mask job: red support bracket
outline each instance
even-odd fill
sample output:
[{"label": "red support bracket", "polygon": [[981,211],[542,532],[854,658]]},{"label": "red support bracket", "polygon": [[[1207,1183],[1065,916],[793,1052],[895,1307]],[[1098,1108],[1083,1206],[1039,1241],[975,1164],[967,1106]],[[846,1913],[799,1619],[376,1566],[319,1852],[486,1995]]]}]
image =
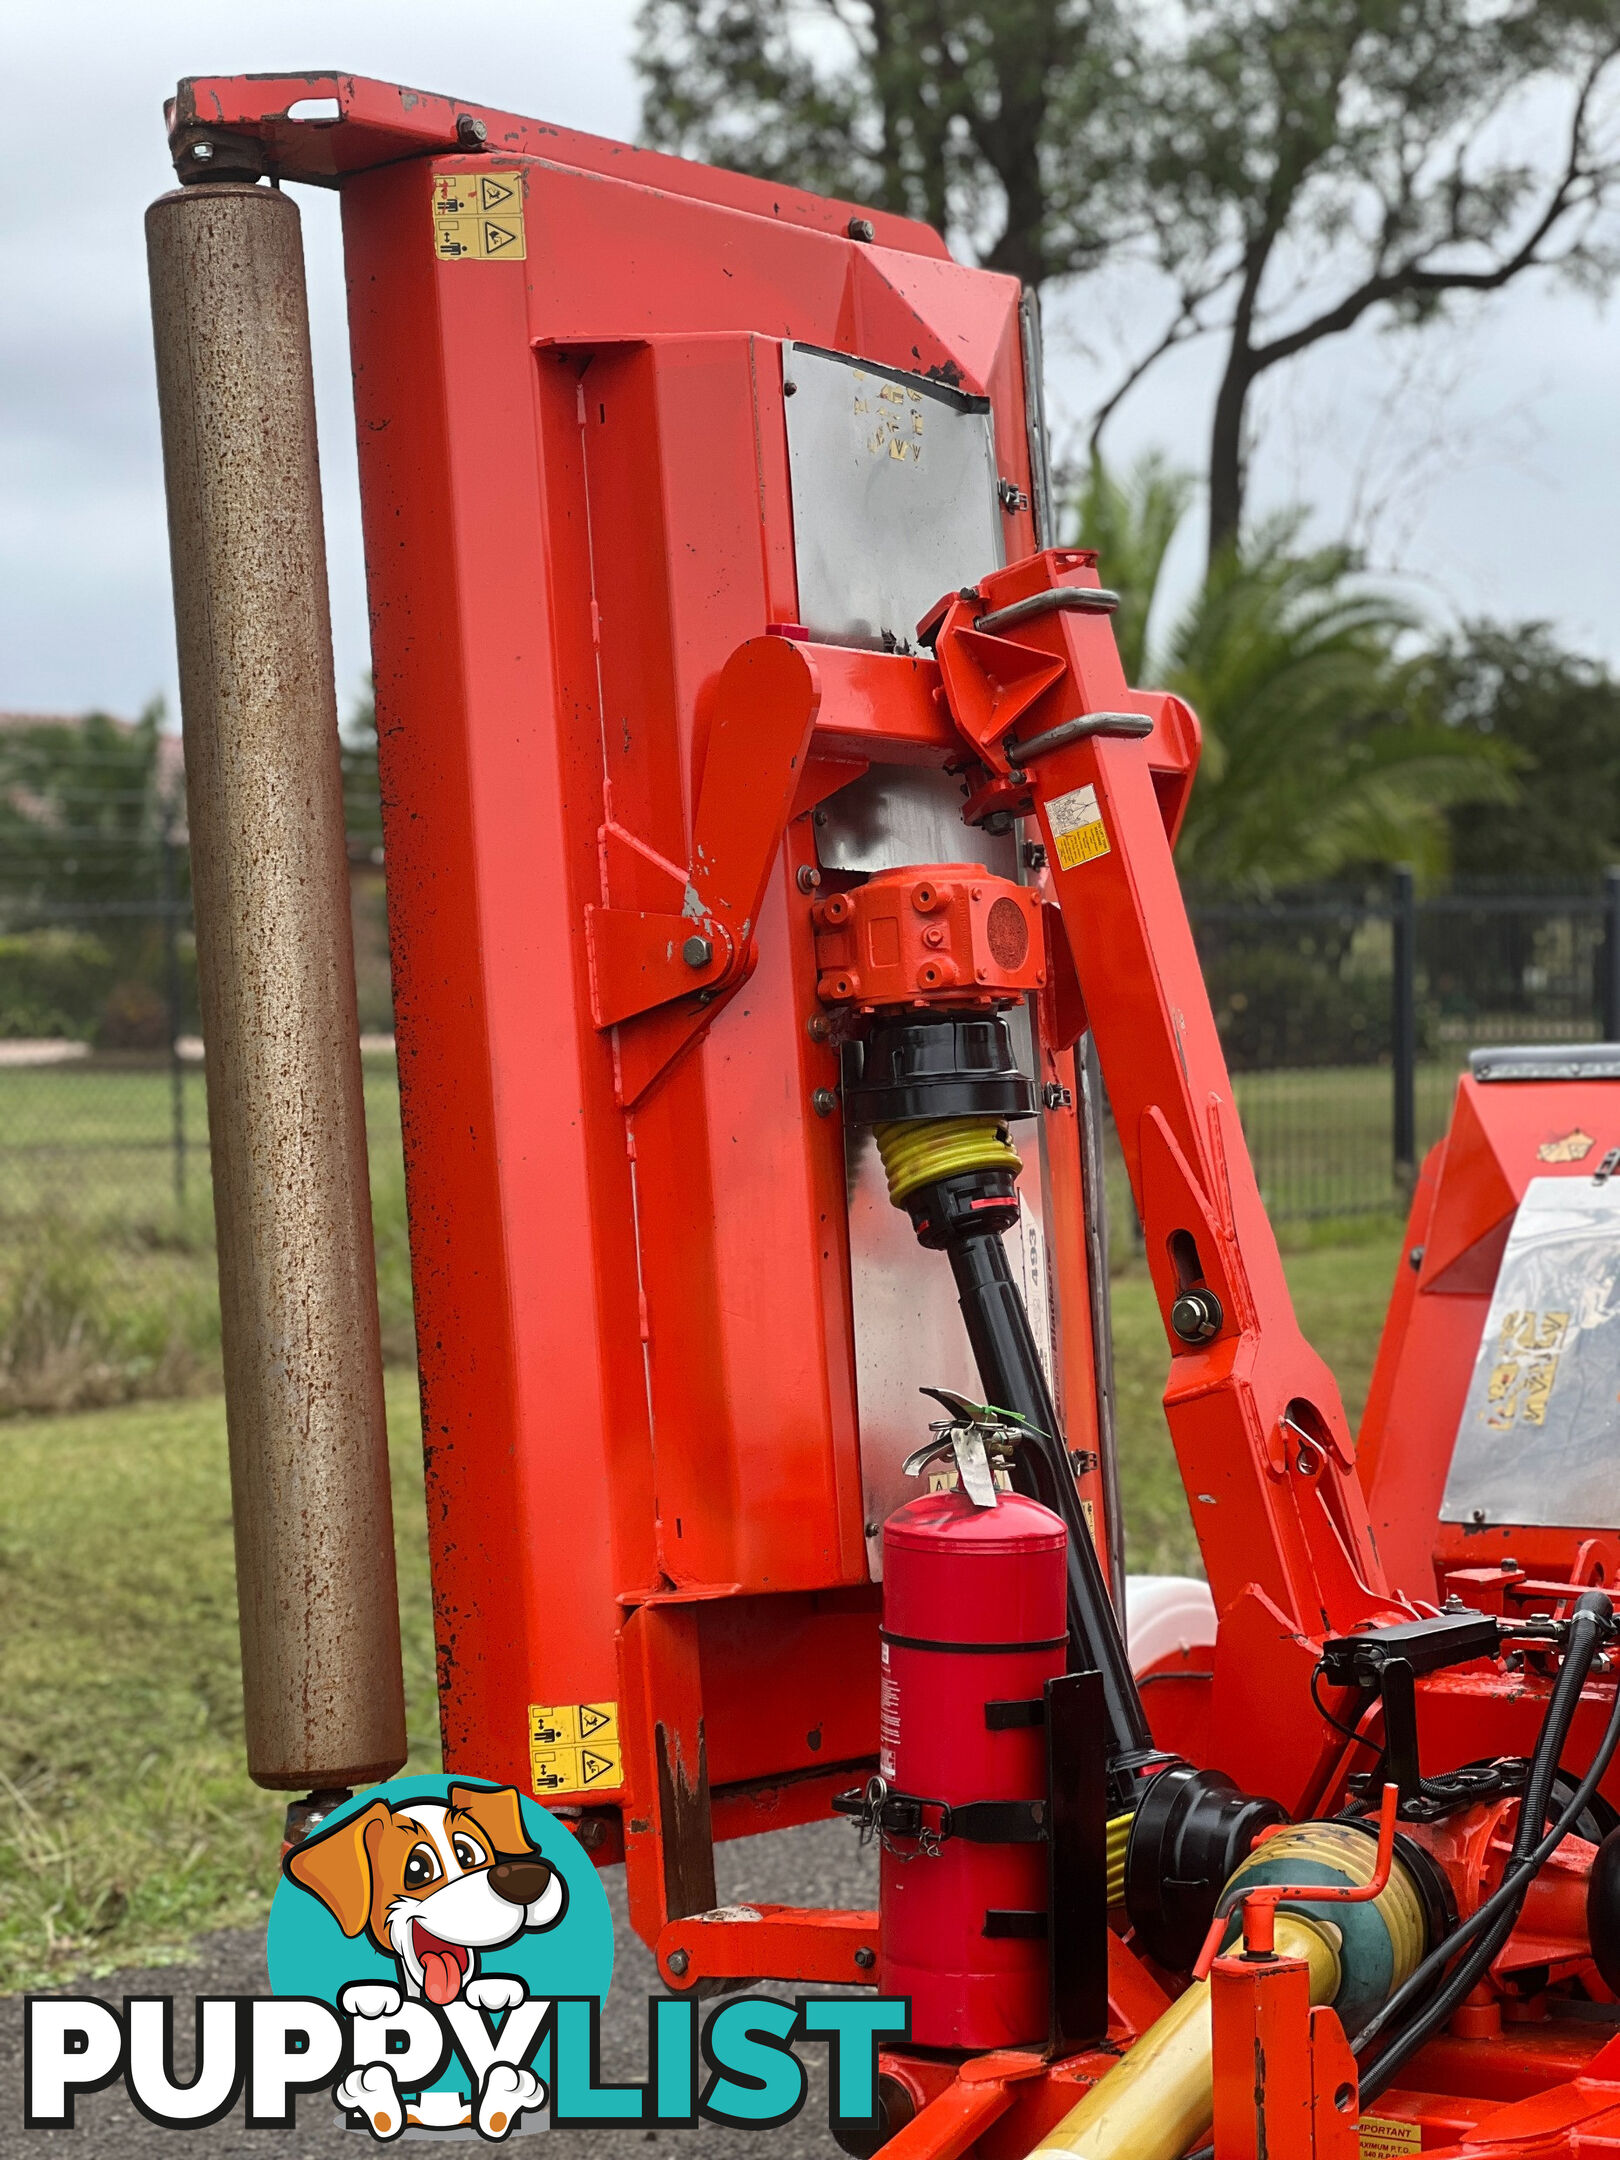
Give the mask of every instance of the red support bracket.
[{"label": "red support bracket", "polygon": [[878,1951],[878,1916],[875,1910],[803,1908],[759,1903],[723,1907],[673,1920],[659,1934],[655,1949],[661,1978],[676,1992],[689,1991],[700,1982],[778,1979],[846,1987],[871,1985]]},{"label": "red support bracket", "polygon": [[708,738],[686,866],[671,865],[610,825],[602,833],[605,870],[616,855],[635,854],[643,891],[662,889],[662,905],[647,908],[587,907],[586,918],[593,1010],[598,1028],[619,1027],[620,1098],[633,1103],[749,976],[755,963],[755,930],[765,889],[799,786],[822,693],[816,668],[800,645],[779,636],[748,640],[730,656],[714,688]]}]

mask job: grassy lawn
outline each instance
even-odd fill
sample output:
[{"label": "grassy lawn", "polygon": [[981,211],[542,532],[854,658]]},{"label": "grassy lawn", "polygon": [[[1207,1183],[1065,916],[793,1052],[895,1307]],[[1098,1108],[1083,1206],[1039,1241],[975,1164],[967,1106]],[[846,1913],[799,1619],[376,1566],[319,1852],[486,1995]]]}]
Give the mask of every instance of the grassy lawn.
[{"label": "grassy lawn", "polygon": [[[1113,1283],[1121,1483],[1125,1503],[1129,1566],[1132,1572],[1203,1572],[1160,1403],[1168,1359],[1163,1330],[1145,1267],[1139,1262]],[[1366,1226],[1367,1234],[1355,1242],[1314,1247],[1287,1255],[1287,1272],[1301,1327],[1337,1375],[1353,1429],[1359,1421],[1401,1245],[1399,1225],[1388,1222]]]},{"label": "grassy lawn", "polygon": [[[0,1423],[0,1604],[7,1640],[0,1672],[0,1991],[179,1953],[197,1931],[260,1919],[273,1886],[283,1801],[252,1788],[242,1770],[240,1697],[223,1406],[216,1398]],[[1157,1401],[1167,1360],[1145,1270],[1135,1267],[1114,1285],[1124,1473],[1132,1569],[1183,1570],[1197,1556]],[[1302,1321],[1341,1375],[1354,1416],[1363,1396],[1399,1241],[1392,1228],[1373,1241],[1297,1253],[1288,1264]],[[400,1369],[389,1377],[389,1405],[413,1769],[433,1767],[437,1740],[414,1377]]]},{"label": "grassy lawn", "polygon": [[[218,1320],[204,1084],[200,1068],[181,1074],[183,1154],[174,1147],[174,1080],[167,1066],[88,1060],[56,1067],[0,1069],[0,1413],[82,1407],[154,1396],[169,1398],[217,1385]],[[411,1356],[411,1336],[398,1092],[391,1057],[366,1059],[365,1084],[385,1347],[398,1359]]]},{"label": "grassy lawn", "polygon": [[[199,1930],[262,1919],[274,1883],[284,1800],[251,1787],[242,1768],[242,1718],[223,1404],[216,1398],[0,1424],[0,1603],[7,1638],[0,1668],[0,1991],[60,1979],[64,1972],[177,1954]],[[437,1736],[415,1376],[396,1371],[388,1389],[413,1769],[437,1767]]]}]

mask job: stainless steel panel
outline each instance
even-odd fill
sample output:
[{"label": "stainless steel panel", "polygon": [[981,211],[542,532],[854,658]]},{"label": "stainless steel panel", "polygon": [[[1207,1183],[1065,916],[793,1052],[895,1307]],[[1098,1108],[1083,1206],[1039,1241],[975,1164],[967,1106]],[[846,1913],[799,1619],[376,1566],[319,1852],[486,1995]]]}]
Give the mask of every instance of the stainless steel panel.
[{"label": "stainless steel panel", "polygon": [[1620,1438],[1615,1425],[1620,1392],[1620,1181],[1544,1177],[1530,1182],[1507,1243],[1461,1419],[1440,1515],[1445,1522],[1607,1528],[1620,1526]]},{"label": "stainless steel panel", "polygon": [[916,651],[916,625],[941,597],[1001,566],[1005,557],[989,404],[928,380],[804,346],[783,345],[784,383],[793,385],[786,409],[800,621],[818,637],[829,641]]},{"label": "stainless steel panel", "polygon": [[[881,1525],[894,1510],[926,1488],[927,1480],[902,1476],[902,1463],[925,1439],[939,1408],[918,1392],[925,1384],[952,1387],[978,1401],[982,1396],[946,1256],[920,1247],[905,1210],[893,1207],[871,1129],[856,1126],[846,1134],[852,1286],[864,1517],[870,1577],[882,1578]],[[1053,1375],[1050,1267],[1045,1225],[1044,1150],[1036,1121],[1017,1127],[1017,1142],[1026,1166],[1020,1181],[1023,1218],[1005,1240],[1015,1279],[1019,1281],[1049,1381]],[[1009,1015],[1021,1063],[1031,1055],[1027,1011]]]},{"label": "stainless steel panel", "polygon": [[927,863],[976,863],[1009,880],[1017,876],[1018,844],[1014,834],[993,836],[961,822],[963,795],[960,781],[937,767],[874,765],[863,777],[832,794],[814,813],[816,853],[822,868],[864,873]]}]

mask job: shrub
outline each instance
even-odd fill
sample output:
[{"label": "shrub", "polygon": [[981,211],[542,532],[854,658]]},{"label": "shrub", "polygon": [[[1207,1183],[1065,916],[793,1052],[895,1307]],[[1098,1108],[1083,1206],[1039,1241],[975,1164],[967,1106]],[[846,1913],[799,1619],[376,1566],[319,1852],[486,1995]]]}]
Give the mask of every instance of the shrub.
[{"label": "shrub", "polygon": [[61,1037],[84,1039],[92,1034],[113,980],[116,965],[106,946],[95,936],[66,929],[46,929],[0,936],[0,1037],[11,1039]]},{"label": "shrub", "polygon": [[1229,1067],[1237,1071],[1367,1064],[1389,1055],[1391,1025],[1390,990],[1387,978],[1337,972],[1322,956],[1268,945],[1237,947],[1206,964],[1210,994]]}]

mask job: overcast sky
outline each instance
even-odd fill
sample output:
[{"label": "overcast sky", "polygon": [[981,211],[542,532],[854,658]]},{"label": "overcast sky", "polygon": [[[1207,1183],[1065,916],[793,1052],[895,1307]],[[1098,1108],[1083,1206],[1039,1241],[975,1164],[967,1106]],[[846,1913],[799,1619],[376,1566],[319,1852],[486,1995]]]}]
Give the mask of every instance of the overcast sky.
[{"label": "overcast sky", "polygon": [[[527,0],[502,8],[445,7],[440,0],[211,0],[60,0],[6,9],[0,48],[11,118],[0,155],[11,213],[0,230],[0,710],[133,712],[155,693],[173,697],[174,661],[141,219],[147,201],[171,183],[160,108],[180,75],[336,66],[611,135],[634,135],[633,0]],[[1399,375],[1389,342],[1369,333],[1337,341],[1266,396],[1260,502],[1316,502],[1324,535],[1373,505],[1372,553],[1413,573],[1413,589],[1441,623],[1469,613],[1552,618],[1571,641],[1620,664],[1620,627],[1611,604],[1620,502],[1619,321],[1576,297],[1523,288],[1497,301],[1470,331],[1437,344],[1415,380]],[[335,197],[301,189],[315,339],[339,685],[346,699],[361,683],[367,650]],[[1076,425],[1096,393],[1109,336],[1144,324],[1148,299],[1133,288],[1060,299],[1049,327],[1050,396],[1058,434]],[[1152,444],[1197,463],[1209,406],[1208,361],[1191,353],[1134,395],[1110,440],[1120,460]],[[1197,559],[1190,527],[1177,560],[1183,584]]]}]

